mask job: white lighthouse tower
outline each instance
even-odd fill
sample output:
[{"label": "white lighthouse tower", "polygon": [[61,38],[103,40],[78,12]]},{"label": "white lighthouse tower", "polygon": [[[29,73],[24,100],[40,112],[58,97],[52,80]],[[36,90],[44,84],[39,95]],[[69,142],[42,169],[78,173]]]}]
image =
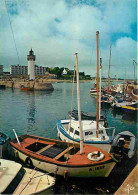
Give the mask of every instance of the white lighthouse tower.
[{"label": "white lighthouse tower", "polygon": [[31,47],[31,50],[29,51],[29,55],[27,55],[28,65],[28,70],[29,80],[34,80],[35,78],[35,56],[33,51]]}]

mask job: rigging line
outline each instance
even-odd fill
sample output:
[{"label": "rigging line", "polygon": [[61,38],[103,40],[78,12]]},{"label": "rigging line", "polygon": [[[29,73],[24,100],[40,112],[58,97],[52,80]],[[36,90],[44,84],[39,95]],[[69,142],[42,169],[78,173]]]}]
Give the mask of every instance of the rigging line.
[{"label": "rigging line", "polygon": [[6,2],[6,0],[3,2],[5,2],[5,6],[7,11],[8,16],[11,29],[13,37],[14,42],[17,55],[19,64],[20,64],[19,53],[18,52],[16,43],[13,30],[10,17],[8,9]]}]

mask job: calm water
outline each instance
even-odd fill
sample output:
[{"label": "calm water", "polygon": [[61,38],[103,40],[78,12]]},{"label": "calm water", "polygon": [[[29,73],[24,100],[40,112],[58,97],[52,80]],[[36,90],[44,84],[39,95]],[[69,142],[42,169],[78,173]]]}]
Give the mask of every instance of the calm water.
[{"label": "calm water", "polygon": [[[77,108],[76,93],[76,83],[75,86],[75,90],[72,98],[72,83],[57,83],[52,85],[54,86],[54,92],[23,92],[17,89],[13,90],[12,89],[0,90],[0,130],[8,135],[12,138],[14,138],[14,135],[12,129],[15,129],[18,135],[28,133],[40,136],[52,138],[56,138],[57,134],[56,125],[56,120],[68,118],[68,112],[73,108]],[[86,181],[82,183],[84,186],[81,185],[82,181],[76,180],[67,182],[60,178],[60,188],[59,185],[59,180],[57,180],[56,191],[58,193],[66,193],[64,192],[73,193],[89,193],[93,194],[98,193],[108,193],[112,192],[114,188],[112,182],[115,183],[113,175],[110,181],[111,185],[105,188],[106,184],[109,184],[109,181],[103,184],[103,180],[98,182],[98,186],[96,182],[96,188],[94,180],[89,180],[90,184],[90,190]],[[136,119],[128,117],[119,113],[112,112],[112,109],[103,109],[102,114],[106,116],[108,121],[109,125],[116,128],[116,133],[126,130],[130,131],[136,135],[137,131],[137,126]],[[94,97],[90,97],[89,91],[92,86],[92,83],[80,83],[81,97],[81,110],[94,113],[96,109],[96,100]],[[117,180],[115,184],[120,185]],[[126,174],[131,170],[128,170]],[[119,173],[118,171],[115,173]]]}]

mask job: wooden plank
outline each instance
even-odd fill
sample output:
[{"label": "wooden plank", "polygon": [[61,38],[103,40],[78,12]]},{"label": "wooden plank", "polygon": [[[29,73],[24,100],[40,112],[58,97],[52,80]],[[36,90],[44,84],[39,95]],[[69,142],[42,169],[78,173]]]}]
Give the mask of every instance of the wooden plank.
[{"label": "wooden plank", "polygon": [[39,154],[49,148],[53,146],[54,145],[49,145],[43,148],[37,152],[35,153]]},{"label": "wooden plank", "polygon": [[62,156],[67,152],[73,148],[73,146],[71,146],[65,150],[58,155],[53,159],[57,159],[56,160],[58,159]]}]

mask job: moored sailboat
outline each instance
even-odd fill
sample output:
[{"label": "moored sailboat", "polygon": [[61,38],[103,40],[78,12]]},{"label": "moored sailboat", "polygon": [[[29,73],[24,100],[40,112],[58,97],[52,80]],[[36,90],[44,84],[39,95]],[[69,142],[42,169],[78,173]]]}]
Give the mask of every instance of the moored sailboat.
[{"label": "moored sailboat", "polygon": [[[81,122],[82,126],[82,131],[84,139],[84,143],[90,145],[92,145],[96,147],[101,148],[106,151],[109,152],[110,152],[111,147],[111,143],[113,140],[113,138],[115,133],[115,129],[114,127],[106,128],[102,125],[100,120],[101,118],[101,108],[100,104],[101,100],[101,86],[99,91],[99,57],[98,44],[98,40],[99,32],[96,33],[97,43],[97,79],[96,90],[97,94],[96,108],[96,121],[92,120],[84,120]],[[61,140],[73,142],[77,142],[76,143],[80,142],[81,138],[81,134],[79,125],[79,120],[67,119],[69,120],[58,120],[57,123],[58,136],[59,136]],[[100,70],[101,68],[101,58],[100,60]],[[78,110],[78,117],[79,115],[79,108]],[[81,116],[82,118],[82,114],[81,112]],[[100,91],[100,95],[99,93]]]}]

